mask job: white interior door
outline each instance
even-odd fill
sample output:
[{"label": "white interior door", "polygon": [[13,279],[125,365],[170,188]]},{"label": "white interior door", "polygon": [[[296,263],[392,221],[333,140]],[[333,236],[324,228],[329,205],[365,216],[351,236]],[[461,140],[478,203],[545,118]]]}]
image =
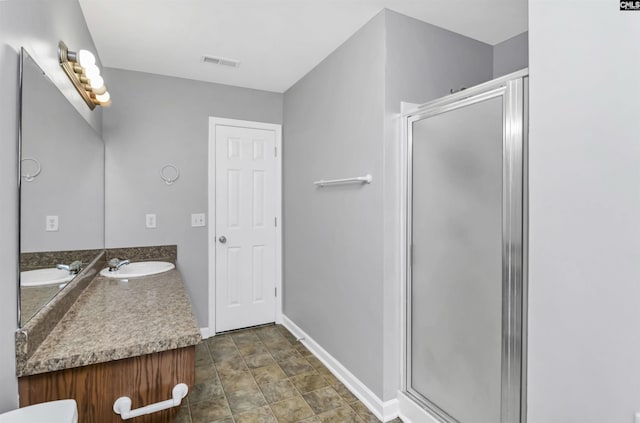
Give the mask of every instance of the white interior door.
[{"label": "white interior door", "polygon": [[215,125],[215,316],[215,331],[220,332],[276,321],[276,225],[278,189],[276,174],[276,134],[274,130],[235,126]]}]

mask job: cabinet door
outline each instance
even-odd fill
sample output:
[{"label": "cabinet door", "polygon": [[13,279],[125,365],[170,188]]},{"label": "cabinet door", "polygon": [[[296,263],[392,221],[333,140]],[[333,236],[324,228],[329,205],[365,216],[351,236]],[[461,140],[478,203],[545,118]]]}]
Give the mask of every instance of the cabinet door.
[{"label": "cabinet door", "polygon": [[[195,382],[195,346],[183,348],[103,363],[23,377],[19,379],[20,407],[44,402],[65,399],[75,399],[78,405],[79,423],[122,423],[121,417],[113,412],[113,402],[121,396],[131,397],[133,409],[171,398],[172,389],[178,383],[186,383],[191,389]],[[137,423],[171,423],[179,408],[174,408],[133,419]]]}]

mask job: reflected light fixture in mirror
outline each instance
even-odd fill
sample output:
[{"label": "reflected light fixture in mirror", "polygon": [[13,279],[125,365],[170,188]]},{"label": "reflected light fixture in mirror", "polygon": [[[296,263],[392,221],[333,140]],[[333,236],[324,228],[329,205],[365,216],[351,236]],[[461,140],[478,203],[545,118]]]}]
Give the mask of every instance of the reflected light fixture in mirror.
[{"label": "reflected light fixture in mirror", "polygon": [[60,40],[58,48],[60,64],[63,69],[81,96],[92,111],[97,104],[104,107],[111,105],[110,93],[107,90],[103,79],[100,75],[100,70],[95,63],[95,56],[90,52],[86,50],[70,51],[64,42]]}]

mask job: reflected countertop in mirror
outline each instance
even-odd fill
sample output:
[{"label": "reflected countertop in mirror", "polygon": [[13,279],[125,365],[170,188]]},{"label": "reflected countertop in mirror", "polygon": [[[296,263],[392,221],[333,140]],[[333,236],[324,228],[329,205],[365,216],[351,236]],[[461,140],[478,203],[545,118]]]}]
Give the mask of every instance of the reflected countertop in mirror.
[{"label": "reflected countertop in mirror", "polygon": [[[20,187],[20,269],[22,276],[27,271],[69,266],[74,262],[81,262],[84,267],[104,248],[104,144],[102,139],[71,104],[27,52],[22,48],[21,58]],[[37,286],[20,286],[20,327],[67,284],[58,282],[47,284],[46,280]]]}]

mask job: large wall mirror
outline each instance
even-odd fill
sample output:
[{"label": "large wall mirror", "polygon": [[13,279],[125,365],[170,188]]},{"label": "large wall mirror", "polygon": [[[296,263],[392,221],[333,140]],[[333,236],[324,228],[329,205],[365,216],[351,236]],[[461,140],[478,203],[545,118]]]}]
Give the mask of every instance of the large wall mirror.
[{"label": "large wall mirror", "polygon": [[64,96],[28,53],[22,48],[20,77],[21,91],[21,109],[19,162],[20,176],[20,264],[19,309],[18,324],[22,326],[69,283],[80,269],[88,264],[104,247],[104,144],[102,139]]}]

